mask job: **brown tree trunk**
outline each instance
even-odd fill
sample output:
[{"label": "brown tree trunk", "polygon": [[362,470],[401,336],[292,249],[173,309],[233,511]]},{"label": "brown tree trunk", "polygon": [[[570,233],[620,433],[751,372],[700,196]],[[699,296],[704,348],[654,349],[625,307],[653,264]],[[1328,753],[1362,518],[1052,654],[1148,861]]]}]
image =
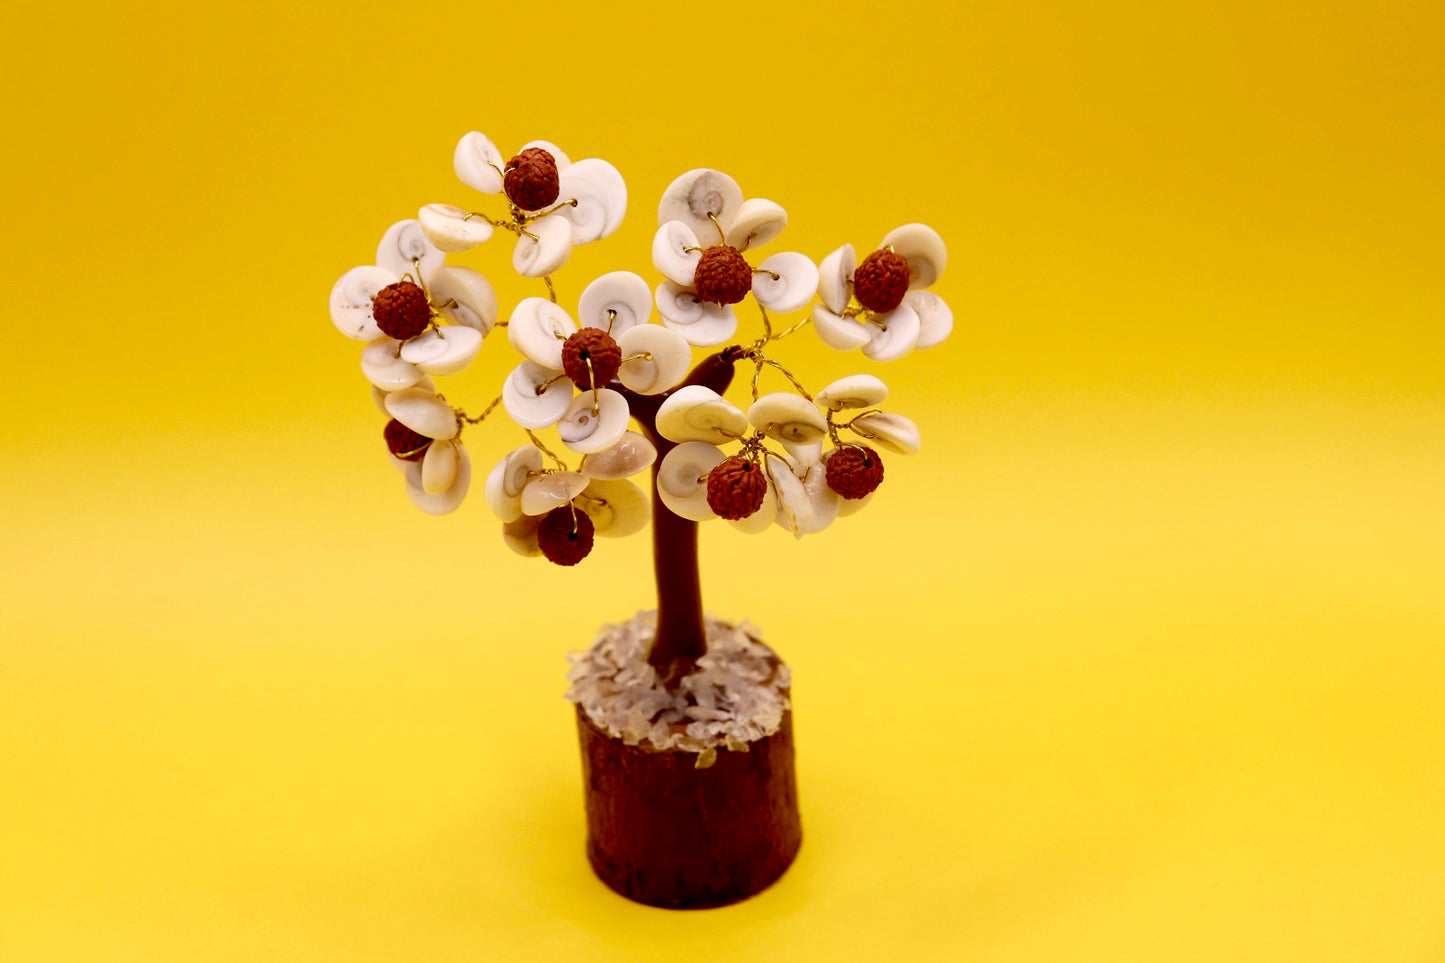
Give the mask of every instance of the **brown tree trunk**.
[{"label": "brown tree trunk", "polygon": [[[655,415],[672,391],[659,395],[641,395],[623,389],[633,416],[658,451],[652,474],[653,545],[654,569],[658,602],[657,634],[648,660],[668,689],[694,670],[697,659],[707,652],[697,548],[698,523],[676,515],[663,504],[657,493],[657,475],[663,457],[677,445],[657,434]],[[722,395],[731,382],[736,355],[730,348],[701,361],[681,385],[704,385]]]}]

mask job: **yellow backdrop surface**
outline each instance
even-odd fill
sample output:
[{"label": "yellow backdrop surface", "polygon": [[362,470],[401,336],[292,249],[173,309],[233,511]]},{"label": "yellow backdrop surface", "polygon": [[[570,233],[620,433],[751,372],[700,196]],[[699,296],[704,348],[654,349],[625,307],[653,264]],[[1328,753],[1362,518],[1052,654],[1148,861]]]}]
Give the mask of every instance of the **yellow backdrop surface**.
[{"label": "yellow backdrop surface", "polygon": [[[1445,948],[1445,15],[1439,3],[853,3],[821,9],[740,3],[76,4],[8,0],[0,9],[3,92],[4,429],[0,455],[0,960],[11,961],[913,960],[1441,961]],[[714,524],[703,536],[706,603],[721,616],[752,619],[793,665],[805,848],[781,883],[740,907],[678,915],[628,904],[589,875],[563,655],[651,601],[646,536],[605,543],[574,571],[512,556],[479,496],[443,520],[413,510],[385,458],[356,352],[326,318],[331,282],[371,256],[382,229],[428,202],[477,203],[450,170],[455,140],[475,128],[508,151],[535,137],[615,163],[632,191],[624,228],[580,252],[556,279],[564,305],[598,272],[626,267],[648,275],[656,196],[677,172],[717,166],[792,215],[777,247],[820,257],[845,241],[866,250],[897,223],[929,221],[951,247],[941,292],[958,318],[951,342],[883,369],[829,352],[802,331],[778,351],[814,387],[854,369],[880,373],[924,434],[919,458],[894,458],[868,510],[800,543],[777,530],[753,539]],[[510,349],[489,338],[485,361],[447,393],[474,411],[494,395]],[[540,289],[511,275],[505,240],[463,258],[492,276],[506,306]],[[497,419],[467,431],[481,471],[522,439]]]}]

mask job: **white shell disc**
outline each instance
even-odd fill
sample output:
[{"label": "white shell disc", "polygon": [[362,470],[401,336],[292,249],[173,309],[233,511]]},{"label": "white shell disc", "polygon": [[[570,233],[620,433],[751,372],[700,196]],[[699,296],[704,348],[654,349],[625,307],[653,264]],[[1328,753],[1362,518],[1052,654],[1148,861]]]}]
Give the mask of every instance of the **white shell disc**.
[{"label": "white shell disc", "polygon": [[869,343],[870,337],[867,325],[853,318],[845,318],[833,312],[823,305],[819,304],[813,307],[811,314],[813,325],[821,340],[830,347],[844,351],[860,348]]},{"label": "white shell disc", "polygon": [[607,449],[586,455],[581,462],[580,471],[594,480],[609,481],[627,478],[651,466],[657,457],[656,447],[645,436],[633,431],[625,431],[621,439]]},{"label": "white shell disc", "polygon": [[829,384],[815,396],[816,404],[833,411],[868,408],[878,405],[888,397],[888,387],[878,378],[869,374],[857,374],[842,378]]},{"label": "white shell disc", "polygon": [[634,272],[616,271],[598,277],[583,290],[578,307],[578,321],[582,326],[597,328],[607,332],[615,339],[634,326],[648,322],[652,311],[652,293],[646,281]]},{"label": "white shell disc", "polygon": [[699,301],[692,290],[680,286],[671,281],[663,281],[656,290],[656,301],[664,326],[682,336],[688,344],[700,347],[716,346],[728,340],[736,332],[738,323],[733,305],[718,305]]},{"label": "white shell disc", "polygon": [[542,455],[538,449],[529,445],[515,450],[499,461],[489,474],[484,487],[484,497],[488,505],[501,522],[513,521],[522,514],[520,496],[531,476],[541,472],[543,465]]},{"label": "white shell disc", "polygon": [[953,329],[953,314],[946,302],[932,291],[914,290],[905,295],[904,304],[913,308],[920,320],[920,332],[916,347],[921,349],[933,347],[945,341]]},{"label": "white shell disc", "polygon": [[[764,394],[751,406],[747,414],[747,420],[758,430],[769,437],[805,445],[821,441],[827,432],[827,421],[814,403],[799,395],[786,392]],[[659,431],[661,418],[659,411]]]},{"label": "white shell disc", "polygon": [[654,236],[651,250],[654,267],[672,282],[684,287],[691,287],[694,281],[697,267],[701,258],[700,245],[695,233],[688,225],[681,221],[668,221],[659,227]]},{"label": "white shell disc", "polygon": [[852,422],[851,429],[863,438],[873,440],[889,449],[902,454],[911,455],[919,452],[921,445],[921,437],[917,425],[905,416],[881,412],[862,415]]},{"label": "white shell disc", "polygon": [[454,442],[436,442],[428,446],[422,461],[421,482],[423,491],[429,495],[441,494],[452,487],[459,465],[459,445]]},{"label": "white shell disc", "polygon": [[579,329],[576,322],[558,305],[545,298],[529,296],[518,303],[511,314],[507,327],[508,340],[513,347],[526,358],[556,372],[563,370],[562,351],[565,340]]},{"label": "white shell disc", "polygon": [[862,353],[872,361],[886,362],[900,359],[910,353],[916,345],[920,334],[920,320],[913,308],[904,303],[892,311],[874,316],[876,323],[867,325],[870,342],[862,347]]},{"label": "white shell disc", "polygon": [[780,235],[787,224],[787,214],[784,208],[772,201],[761,198],[752,198],[742,202],[727,229],[725,243],[741,250],[761,247]]},{"label": "white shell disc", "polygon": [[669,510],[681,517],[695,521],[706,521],[717,517],[706,501],[706,475],[726,458],[721,449],[707,443],[693,441],[680,444],[665,455],[660,463],[656,479],[658,495]]},{"label": "white shell disc", "polygon": [[[389,419],[391,416],[386,407],[386,399],[389,395],[389,391],[379,388],[374,383],[371,387],[372,400],[380,412]],[[418,388],[434,394],[435,390],[435,384],[429,377],[423,376],[420,380],[410,387]]]},{"label": "white shell disc", "polygon": [[367,344],[361,353],[361,368],[364,375],[371,384],[385,392],[392,392],[415,386],[423,374],[416,366],[397,356],[397,349],[402,343],[394,339],[382,337]]},{"label": "white shell disc", "polygon": [[[376,265],[392,273],[394,279],[410,273],[414,279],[429,281],[432,271],[444,262],[445,254],[428,240],[418,220],[408,219],[393,224],[384,234],[378,246]],[[420,264],[421,279],[416,278],[418,260]]]},{"label": "white shell disc", "polygon": [[531,361],[523,361],[510,374],[502,388],[502,403],[509,416],[521,427],[534,430],[549,427],[562,419],[573,397],[573,385],[569,379],[562,378],[545,388],[541,387],[561,374],[558,370],[546,368]]},{"label": "white shell disc", "polygon": [[791,462],[801,470],[805,470],[822,459],[822,441],[807,443],[792,442],[785,439],[780,442],[787,452]]},{"label": "white shell disc", "polygon": [[451,253],[466,251],[487,240],[492,236],[493,228],[486,219],[479,217],[469,217],[466,210],[450,205],[433,203],[419,209],[418,220],[427,239],[442,252]]},{"label": "white shell disc", "polygon": [[699,238],[706,237],[710,244],[722,240],[708,215],[713,214],[725,229],[729,226],[743,202],[742,190],[734,179],[720,171],[709,169],[694,169],[676,178],[663,193],[658,210],[658,225],[674,220],[680,220],[687,224]]},{"label": "white shell disc", "polygon": [[811,514],[804,534],[812,534],[822,531],[832,524],[838,516],[843,498],[828,486],[826,480],[826,466],[822,463],[817,463],[809,467],[804,480],[804,488],[811,505]]},{"label": "white shell disc", "polygon": [[777,505],[775,522],[780,527],[792,532],[797,538],[801,538],[811,523],[812,504],[802,481],[795,476],[787,462],[776,456],[768,455],[765,459],[765,465]]},{"label": "white shell disc", "polygon": [[559,436],[568,449],[583,455],[602,451],[615,445],[626,433],[630,418],[630,409],[624,397],[616,391],[604,388],[597,391],[583,391],[575,397],[557,425]]},{"label": "white shell disc", "polygon": [[372,318],[372,301],[380,290],[398,280],[397,276],[382,268],[373,266],[361,266],[350,269],[336,281],[330,294],[330,315],[334,325],[342,334],[355,340],[372,341],[385,336]]},{"label": "white shell disc", "polygon": [[504,543],[512,550],[523,557],[535,557],[541,555],[538,537],[541,519],[533,516],[522,515],[502,525]]},{"label": "white shell disc", "polygon": [[513,268],[524,277],[542,277],[553,273],[567,261],[572,249],[571,229],[569,222],[555,215],[548,215],[530,223],[525,229],[537,238],[519,235],[513,254]]},{"label": "white shell disc", "polygon": [[556,213],[570,223],[573,244],[583,244],[609,236],[619,227],[625,215],[627,203],[627,190],[623,178],[613,165],[598,158],[587,158],[565,168],[559,172],[559,201],[576,200],[576,205],[562,207]]},{"label": "white shell disc", "polygon": [[742,437],[747,432],[748,420],[741,410],[704,385],[688,385],[679,389],[667,398],[659,408],[656,417],[656,430],[662,437],[675,442],[705,442],[715,446]]},{"label": "white shell disc", "polygon": [[836,315],[841,314],[848,305],[851,295],[851,280],[857,265],[856,253],[852,244],[844,244],[825,257],[819,265],[819,296],[829,311]]},{"label": "white shell disc", "polygon": [[586,488],[589,479],[577,472],[555,471],[532,478],[526,485],[521,494],[521,508],[525,515],[542,515],[568,502]]},{"label": "white shell disc", "polygon": [[466,134],[460,139],[454,152],[454,170],[459,180],[468,186],[483,193],[498,194],[503,191],[503,178],[501,170],[505,160],[492,142],[480,133],[474,131]]},{"label": "white shell disc", "polygon": [[565,153],[553,143],[545,140],[532,140],[523,145],[517,152],[518,154],[530,148],[541,148],[551,154],[560,174],[563,171],[571,167],[572,163]]},{"label": "white shell disc", "polygon": [[919,223],[911,223],[896,228],[888,233],[879,244],[880,248],[891,247],[908,262],[910,270],[910,288],[926,288],[932,286],[943,274],[947,261],[947,248],[940,235],[929,226]]},{"label": "white shell disc", "polygon": [[443,440],[454,437],[458,430],[456,414],[448,405],[432,392],[419,388],[409,388],[387,394],[385,402],[388,413],[407,427],[432,439]]},{"label": "white shell disc", "polygon": [[450,324],[466,326],[480,331],[483,336],[489,334],[496,322],[499,312],[497,297],[491,283],[477,270],[461,266],[443,265],[432,272],[429,282],[431,300],[442,318]]},{"label": "white shell disc", "polygon": [[471,466],[470,457],[462,446],[457,444],[458,458],[455,473],[450,487],[440,493],[428,494],[418,483],[413,485],[411,474],[407,476],[408,482],[406,486],[407,493],[413,503],[421,510],[432,515],[446,515],[458,508],[468,492],[471,479]]},{"label": "white shell disc", "polygon": [[[644,324],[629,329],[618,340],[619,349],[624,360],[617,376],[624,386],[640,394],[656,394],[670,389],[681,381],[690,367],[692,355],[691,347],[681,335],[660,325]],[[651,357],[638,357],[645,354]]]},{"label": "white shell disc", "polygon": [[586,512],[593,522],[596,535],[603,537],[625,537],[639,531],[647,525],[651,515],[650,502],[641,488],[632,482],[624,480],[593,480],[576,501],[578,508]]},{"label": "white shell disc", "polygon": [[467,368],[478,354],[482,343],[482,333],[468,326],[453,325],[440,329],[432,329],[406,342],[401,349],[402,360],[412,363],[422,372],[436,376],[446,376],[456,374]]},{"label": "white shell disc", "polygon": [[[782,252],[763,259],[753,277],[752,294],[768,310],[783,313],[788,313],[799,310],[811,300],[816,292],[819,278],[818,269],[809,258],[797,252]],[[778,278],[774,279],[771,274],[777,274]]]}]

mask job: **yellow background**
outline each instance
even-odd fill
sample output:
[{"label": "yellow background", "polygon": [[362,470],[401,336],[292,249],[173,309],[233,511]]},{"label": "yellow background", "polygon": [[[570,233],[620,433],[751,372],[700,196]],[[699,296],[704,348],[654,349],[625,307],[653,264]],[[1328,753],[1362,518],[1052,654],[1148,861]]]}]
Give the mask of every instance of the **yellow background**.
[{"label": "yellow background", "polygon": [[[745,3],[589,4],[79,4],[9,0],[0,9],[3,90],[4,438],[0,448],[0,960],[743,960],[748,959],[1428,961],[1445,960],[1445,193],[1445,12],[1438,3],[845,3],[826,12]],[[706,599],[719,615],[752,618],[794,667],[805,848],[781,884],[738,908],[678,915],[626,904],[588,874],[563,654],[650,601],[646,537],[604,544],[574,572],[511,556],[479,497],[441,521],[414,511],[384,458],[356,354],[326,318],[332,280],[371,258],[381,230],[426,202],[473,203],[450,169],[452,145],[473,128],[509,150],[536,136],[617,164],[633,194],[622,231],[580,252],[557,278],[564,305],[600,270],[646,272],[657,193],[679,171],[714,165],[791,211],[778,251],[866,247],[899,222],[928,220],[951,245],[941,292],[959,319],[951,342],[880,371],[925,435],[921,457],[889,459],[886,484],[870,509],[809,540],[705,530]],[[805,333],[778,351],[815,387],[864,363],[819,349]],[[493,397],[507,348],[489,339],[489,360],[448,394],[474,409]],[[464,258],[492,275],[507,305],[537,289],[511,276],[503,240]],[[520,438],[496,421],[467,433],[481,472]]]}]

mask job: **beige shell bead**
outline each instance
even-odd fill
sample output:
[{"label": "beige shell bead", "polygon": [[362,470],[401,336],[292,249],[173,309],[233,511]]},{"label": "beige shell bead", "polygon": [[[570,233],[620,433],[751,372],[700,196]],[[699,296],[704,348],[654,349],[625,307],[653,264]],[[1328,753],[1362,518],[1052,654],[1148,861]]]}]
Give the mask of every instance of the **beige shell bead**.
[{"label": "beige shell bead", "polygon": [[485,218],[469,216],[469,212],[453,205],[434,203],[423,206],[418,213],[418,220],[427,239],[440,250],[446,253],[456,253],[466,251],[490,239],[494,229]]},{"label": "beige shell bead", "polygon": [[650,502],[640,486],[624,479],[605,480],[593,479],[577,499],[577,506],[586,513],[593,522],[596,535],[609,538],[624,537],[636,533],[646,526],[651,516]]},{"label": "beige shell bead", "polygon": [[857,265],[856,251],[851,244],[844,244],[825,257],[819,266],[819,281],[818,294],[825,307],[835,315],[841,314],[847,306],[851,297],[851,281]]},{"label": "beige shell bead", "polygon": [[814,403],[799,395],[787,392],[777,392],[760,396],[748,410],[747,419],[756,429],[769,437],[805,445],[821,441],[827,432],[827,421]]},{"label": "beige shell bead", "polygon": [[659,325],[643,324],[627,330],[617,341],[623,360],[617,376],[624,386],[640,394],[657,394],[670,389],[682,380],[691,365],[692,354],[691,347],[681,334]]},{"label": "beige shell bead", "polygon": [[456,414],[448,405],[432,392],[417,388],[409,388],[387,394],[385,404],[388,414],[407,427],[435,440],[445,440],[454,437],[458,430]]},{"label": "beige shell bead", "polygon": [[491,332],[499,316],[499,307],[495,291],[489,281],[479,272],[470,268],[452,265],[443,265],[432,272],[429,280],[430,298],[440,315],[448,324],[465,326],[479,331],[484,337]]},{"label": "beige shell bead", "polygon": [[521,300],[512,311],[507,326],[508,340],[512,347],[528,359],[555,372],[559,372],[563,369],[562,352],[565,340],[579,329],[577,324],[565,310],[545,297],[529,297]]},{"label": "beige shell bead", "polygon": [[552,274],[569,259],[573,245],[570,221],[556,215],[548,215],[530,223],[526,229],[533,237],[519,234],[513,253],[513,267],[521,276],[537,278]]},{"label": "beige shell bead", "polygon": [[583,244],[609,236],[617,230],[625,215],[628,197],[625,181],[613,165],[598,158],[586,158],[559,170],[559,201],[574,200],[576,204],[561,207],[555,214],[570,222],[573,245]]},{"label": "beige shell bead", "polygon": [[837,350],[848,351],[864,347],[870,342],[869,326],[853,318],[843,317],[831,310],[826,305],[818,304],[813,307],[811,314],[814,329],[825,344]]},{"label": "beige shell bead", "polygon": [[641,434],[633,431],[625,431],[621,439],[607,449],[586,455],[581,462],[580,471],[595,481],[608,481],[625,479],[651,466],[657,457],[657,450],[651,441]]},{"label": "beige shell bead", "polygon": [[699,168],[680,175],[665,189],[659,203],[658,212],[658,225],[675,220],[683,221],[700,238],[706,238],[709,245],[722,240],[709,215],[714,215],[725,230],[732,222],[743,203],[743,193],[736,181],[727,174],[713,169]]},{"label": "beige shell bead", "polygon": [[743,436],[748,429],[748,419],[741,410],[704,385],[688,385],[679,389],[667,398],[659,408],[656,418],[657,431],[662,437],[675,442],[703,442],[716,446]]},{"label": "beige shell bead", "polygon": [[890,247],[907,261],[910,269],[910,288],[926,288],[932,286],[942,275],[947,263],[947,248],[942,238],[932,227],[919,223],[911,223],[900,226],[889,232],[880,243],[879,248]]},{"label": "beige shell bead", "polygon": [[436,442],[428,446],[422,461],[421,486],[424,492],[429,495],[436,495],[444,493],[452,487],[459,467],[460,455],[459,445],[454,441]]},{"label": "beige shell bead", "polygon": [[525,515],[542,515],[568,502],[586,488],[589,480],[578,472],[566,471],[557,471],[534,477],[524,487],[521,494],[521,508]]},{"label": "beige shell bead", "polygon": [[688,441],[678,445],[666,454],[660,464],[656,478],[658,495],[668,509],[681,517],[695,521],[706,521],[717,517],[707,502],[705,479],[709,472],[726,458],[722,450],[713,445],[698,441]]},{"label": "beige shell bead", "polygon": [[727,229],[725,236],[725,243],[740,250],[759,248],[778,237],[787,225],[788,217],[785,209],[773,201],[761,198],[751,198],[742,202]]},{"label": "beige shell bead", "polygon": [[467,326],[454,325],[441,329],[434,328],[406,342],[401,350],[401,359],[414,365],[422,372],[434,376],[447,376],[459,373],[467,368],[476,357],[481,347],[483,336],[480,331]]},{"label": "beige shell bead", "polygon": [[383,337],[367,343],[361,353],[360,364],[363,374],[372,385],[385,392],[392,392],[415,386],[424,375],[415,365],[396,355],[402,343],[392,338]]},{"label": "beige shell bead", "polygon": [[525,359],[512,371],[503,385],[502,401],[505,412],[521,427],[534,430],[549,427],[562,418],[571,402],[573,386],[569,380],[562,379],[548,385],[559,373]]},{"label": "beige shell bead", "polygon": [[893,451],[903,454],[910,455],[918,453],[921,446],[921,436],[916,424],[904,416],[891,413],[878,412],[862,415],[852,422],[851,429],[863,438],[873,440]]},{"label": "beige shell bead", "polygon": [[458,444],[458,458],[451,485],[443,491],[436,493],[427,493],[422,484],[422,466],[415,462],[408,463],[414,467],[405,474],[407,481],[406,488],[408,496],[415,505],[425,513],[433,515],[446,515],[458,508],[468,492],[471,479],[471,463],[468,453]]},{"label": "beige shell bead", "polygon": [[581,392],[572,401],[557,425],[558,433],[564,445],[570,450],[584,455],[602,451],[615,445],[626,432],[630,417],[630,409],[624,397],[616,391],[605,389]]},{"label": "beige shell bead", "polygon": [[815,398],[818,405],[833,411],[870,408],[879,404],[887,398],[889,392],[885,383],[872,374],[855,374],[834,381],[818,392]]}]

